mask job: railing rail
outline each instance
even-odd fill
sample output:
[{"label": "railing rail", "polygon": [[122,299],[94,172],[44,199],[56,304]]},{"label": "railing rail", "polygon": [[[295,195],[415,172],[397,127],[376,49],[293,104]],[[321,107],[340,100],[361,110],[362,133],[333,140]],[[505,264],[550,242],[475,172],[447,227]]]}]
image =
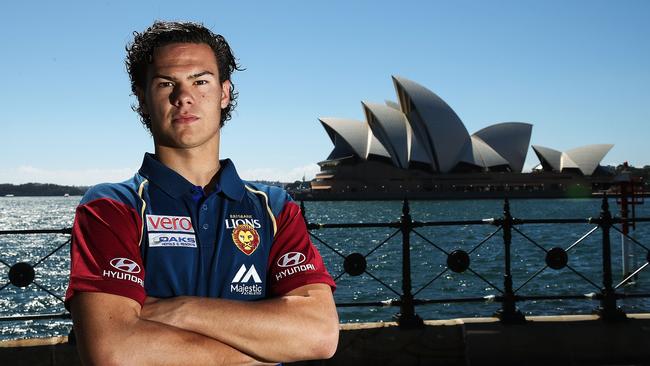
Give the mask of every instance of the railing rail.
[{"label": "railing rail", "polygon": [[[650,298],[650,293],[626,293],[619,291],[624,284],[647,268],[650,261],[650,247],[615,227],[620,224],[650,222],[650,218],[629,218],[613,217],[610,212],[607,197],[603,196],[600,213],[597,217],[558,219],[521,219],[513,217],[508,199],[503,203],[503,216],[477,220],[417,221],[412,218],[408,200],[403,200],[402,213],[398,221],[365,223],[312,223],[307,220],[304,202],[301,202],[302,213],[310,235],[316,243],[326,247],[343,260],[343,271],[333,276],[337,281],[345,274],[354,277],[365,274],[393,293],[396,298],[371,301],[337,302],[339,308],[356,307],[382,307],[389,306],[400,307],[396,318],[402,328],[421,327],[423,321],[416,311],[416,306],[449,303],[471,303],[494,302],[502,304],[496,315],[505,323],[525,322],[525,318],[516,305],[521,302],[547,300],[590,300],[599,302],[596,312],[604,321],[618,321],[626,317],[618,305],[619,299]],[[14,235],[58,234],[67,236],[67,240],[36,261],[22,261],[14,263],[0,257],[0,264],[9,268],[7,283],[0,282],[0,292],[10,285],[21,287],[35,286],[62,302],[63,297],[35,280],[35,270],[53,255],[70,244],[71,228],[49,230],[10,230],[0,231],[0,236]],[[450,271],[456,273],[469,272],[495,290],[496,294],[484,296],[454,297],[434,299],[418,298],[422,291]],[[388,228],[394,229],[385,239],[364,254],[355,252],[346,255],[314,233],[320,230],[337,229]],[[549,268],[553,270],[568,269],[593,288],[593,292],[586,294],[523,295],[519,292],[538,276]],[[447,250],[423,234],[418,229],[428,227],[468,226],[481,225],[493,226],[494,230],[468,250]],[[398,235],[401,239],[401,289],[395,288],[368,270],[366,258]],[[613,230],[623,235],[646,253],[645,263],[621,282],[614,283],[612,273],[612,253],[610,235]],[[556,247],[547,249],[519,227],[525,224],[555,225],[570,224],[590,224],[595,226],[566,248]],[[414,289],[411,277],[413,266],[411,262],[412,236],[446,256],[446,266],[429,281],[421,287]],[[545,252],[545,264],[516,287],[513,285],[512,260],[512,235],[516,235]],[[595,236],[597,230],[601,232],[602,265],[600,269],[601,281],[593,280],[568,263],[568,255],[587,238]],[[501,287],[471,267],[471,255],[500,233],[503,245],[502,282]],[[22,314],[0,317],[0,321],[59,319],[68,319],[71,315],[66,312],[40,314]]]},{"label": "railing rail", "polygon": [[[400,311],[396,316],[399,325],[406,328],[421,325],[421,320],[414,309],[416,305],[454,303],[501,302],[501,307],[496,314],[503,323],[515,323],[524,322],[525,318],[516,306],[518,302],[546,300],[599,300],[599,306],[594,310],[604,321],[617,321],[626,318],[616,301],[620,299],[650,298],[650,293],[629,293],[617,292],[618,289],[646,268],[650,262],[650,248],[617,228],[615,224],[650,222],[650,218],[631,218],[612,217],[606,194],[602,199],[601,210],[598,217],[557,219],[519,219],[512,216],[508,199],[504,200],[503,217],[478,220],[456,220],[423,222],[412,220],[408,200],[404,200],[400,221],[390,222],[360,223],[310,223],[307,219],[304,202],[301,202],[303,217],[312,238],[344,259],[344,271],[335,276],[337,280],[345,273],[351,276],[367,275],[380,283],[400,298],[395,299],[348,303],[337,303],[337,307],[372,306],[399,306]],[[449,271],[460,273],[468,271],[497,291],[499,294],[480,297],[421,299],[413,297]],[[344,229],[373,228],[396,228],[396,232],[389,236],[367,254],[355,253],[345,255],[313,233],[318,230],[335,228]],[[448,251],[437,245],[415,229],[423,227],[465,226],[468,225],[492,225],[497,228],[469,251],[459,250]],[[587,294],[552,295],[521,295],[517,293],[548,268],[555,270],[567,268],[591,286],[595,291]],[[367,270],[366,258],[401,231],[402,235],[402,292],[397,291]],[[414,293],[411,285],[410,242],[410,235],[415,235],[447,256],[447,267]],[[556,247],[548,250],[517,227],[525,224],[591,224],[595,226],[566,248]],[[618,232],[647,253],[646,262],[618,284],[613,283],[610,233],[612,229]],[[513,284],[511,244],[513,234],[517,234],[546,253],[545,261],[546,265],[538,270],[515,289]],[[503,267],[503,284],[501,288],[470,267],[470,255],[490,239],[498,233],[502,234],[504,252]],[[601,237],[602,249],[601,286],[568,264],[568,252],[599,230],[603,233]]]}]

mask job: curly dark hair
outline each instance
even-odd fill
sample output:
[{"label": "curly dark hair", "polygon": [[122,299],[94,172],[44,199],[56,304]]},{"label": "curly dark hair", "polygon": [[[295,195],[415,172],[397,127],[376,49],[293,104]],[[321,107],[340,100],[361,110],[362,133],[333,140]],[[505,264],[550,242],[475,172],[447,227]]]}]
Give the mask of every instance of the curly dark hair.
[{"label": "curly dark hair", "polygon": [[[223,36],[214,33],[200,23],[156,21],[143,32],[133,32],[134,37],[133,42],[126,46],[127,55],[125,61],[126,68],[130,78],[132,91],[135,96],[138,89],[142,90],[146,89],[146,80],[147,68],[153,61],[154,49],[173,43],[185,43],[206,44],[210,46],[214,53],[217,61],[220,83],[230,80],[230,103],[221,110],[221,128],[231,117],[231,113],[235,108],[238,95],[232,82],[231,75],[235,70],[243,70],[237,62],[229,45]],[[143,112],[142,108],[139,103],[131,108],[138,113],[144,126],[151,131],[151,120],[149,115]]]}]

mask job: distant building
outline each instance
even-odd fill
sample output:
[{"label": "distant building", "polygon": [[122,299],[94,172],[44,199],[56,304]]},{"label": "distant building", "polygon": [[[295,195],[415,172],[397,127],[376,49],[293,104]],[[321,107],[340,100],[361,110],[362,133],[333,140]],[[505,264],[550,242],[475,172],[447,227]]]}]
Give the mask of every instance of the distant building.
[{"label": "distant building", "polygon": [[416,198],[450,197],[456,194],[460,197],[483,196],[495,196],[494,192],[521,192],[522,196],[560,196],[571,195],[577,185],[583,196],[589,194],[595,189],[602,189],[611,179],[610,174],[599,168],[600,162],[613,145],[590,145],[563,152],[540,146],[532,146],[541,164],[531,173],[522,173],[532,133],[532,124],[523,122],[503,122],[486,127],[470,135],[457,114],[437,95],[425,87],[403,77],[392,76],[399,103],[388,101],[384,104],[361,102],[367,120],[363,121],[339,118],[319,118],[334,147],[327,159],[318,163],[322,169],[311,182],[311,193],[305,198],[340,199],[357,199],[400,198],[406,195]]}]

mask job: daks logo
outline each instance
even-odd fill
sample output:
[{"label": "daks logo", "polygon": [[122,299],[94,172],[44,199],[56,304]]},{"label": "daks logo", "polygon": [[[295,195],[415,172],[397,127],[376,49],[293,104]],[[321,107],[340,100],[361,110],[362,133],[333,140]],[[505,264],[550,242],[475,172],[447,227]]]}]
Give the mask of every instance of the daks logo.
[{"label": "daks logo", "polygon": [[298,265],[302,263],[306,260],[306,256],[302,253],[298,252],[289,252],[280,257],[277,262],[277,265],[284,268]]},{"label": "daks logo", "polygon": [[176,233],[148,233],[149,243],[149,247],[187,247],[196,248],[197,246],[196,238],[194,234]]},{"label": "daks logo", "polygon": [[[261,296],[263,293],[263,287],[260,285],[262,281],[253,264],[248,270],[245,264],[243,264],[233,278],[230,288],[231,293],[235,293],[248,296]],[[252,284],[247,284],[252,281]]]},{"label": "daks logo", "polygon": [[134,274],[136,273],[140,273],[141,270],[139,265],[134,261],[130,259],[126,258],[113,258],[110,262],[111,266],[121,271]]}]

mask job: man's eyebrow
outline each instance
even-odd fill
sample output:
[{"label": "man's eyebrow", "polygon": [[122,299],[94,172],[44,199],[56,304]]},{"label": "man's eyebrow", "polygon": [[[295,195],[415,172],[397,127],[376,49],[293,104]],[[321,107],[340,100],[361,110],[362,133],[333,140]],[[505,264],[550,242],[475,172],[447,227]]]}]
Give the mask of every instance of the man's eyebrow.
[{"label": "man's eyebrow", "polygon": [[[195,79],[205,75],[213,75],[214,77],[214,73],[206,70],[195,74],[193,74],[187,77],[188,81],[190,79]],[[159,78],[171,81],[177,81],[177,78],[170,76],[159,74],[153,75],[153,79],[158,78]]]},{"label": "man's eyebrow", "polygon": [[170,76],[159,74],[155,74],[152,79],[154,79],[158,78],[167,80],[172,81],[176,81],[176,78]]},{"label": "man's eyebrow", "polygon": [[210,75],[214,76],[214,73],[211,72],[206,70],[196,74],[194,74],[188,77],[188,79],[193,79],[198,78],[205,75]]}]

